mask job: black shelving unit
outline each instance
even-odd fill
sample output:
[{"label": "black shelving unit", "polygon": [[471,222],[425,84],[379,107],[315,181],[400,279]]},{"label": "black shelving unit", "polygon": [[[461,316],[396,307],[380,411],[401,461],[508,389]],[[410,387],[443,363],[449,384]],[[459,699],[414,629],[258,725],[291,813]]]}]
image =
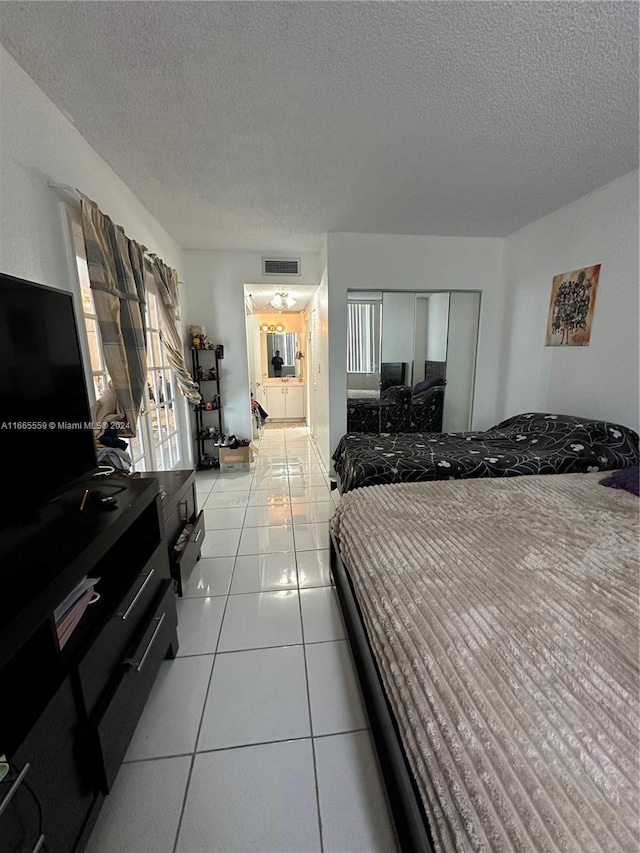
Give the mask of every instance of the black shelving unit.
[{"label": "black shelving unit", "polygon": [[220,391],[220,369],[219,365],[222,355],[222,347],[218,346],[214,348],[191,348],[192,362],[192,375],[199,387],[202,399],[201,403],[194,406],[195,412],[195,428],[196,464],[198,471],[218,467],[217,449],[214,443],[215,436],[207,435],[208,431],[214,427],[221,436],[223,432],[222,421],[222,403]]}]

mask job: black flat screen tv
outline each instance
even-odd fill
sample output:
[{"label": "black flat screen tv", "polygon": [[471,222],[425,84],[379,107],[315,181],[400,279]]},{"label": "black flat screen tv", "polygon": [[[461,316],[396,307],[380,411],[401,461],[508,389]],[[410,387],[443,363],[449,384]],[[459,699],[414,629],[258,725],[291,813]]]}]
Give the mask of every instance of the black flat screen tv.
[{"label": "black flat screen tv", "polygon": [[72,296],[69,292],[0,274],[0,433],[5,475],[0,491],[0,522],[21,517],[66,491],[98,470],[89,404]]}]

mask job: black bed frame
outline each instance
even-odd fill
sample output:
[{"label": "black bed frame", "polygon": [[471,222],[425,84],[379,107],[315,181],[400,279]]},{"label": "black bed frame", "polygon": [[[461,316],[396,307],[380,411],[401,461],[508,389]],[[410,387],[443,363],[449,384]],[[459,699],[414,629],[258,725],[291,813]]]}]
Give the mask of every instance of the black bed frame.
[{"label": "black bed frame", "polygon": [[360,608],[357,602],[349,574],[342,560],[337,540],[331,535],[331,569],[346,627],[352,654],[368,716],[379,762],[402,853],[434,853],[434,846],[429,825],[414,778],[404,751],[395,719],[387,698],[373,653],[366,634]]}]

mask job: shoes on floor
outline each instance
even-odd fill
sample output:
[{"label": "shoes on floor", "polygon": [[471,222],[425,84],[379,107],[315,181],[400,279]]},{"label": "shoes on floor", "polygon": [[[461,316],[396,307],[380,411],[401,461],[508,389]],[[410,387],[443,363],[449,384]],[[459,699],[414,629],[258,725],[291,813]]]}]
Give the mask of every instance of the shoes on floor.
[{"label": "shoes on floor", "polygon": [[217,458],[213,457],[208,454],[203,454],[200,460],[198,467],[201,470],[206,469],[210,469],[219,468],[219,462]]}]

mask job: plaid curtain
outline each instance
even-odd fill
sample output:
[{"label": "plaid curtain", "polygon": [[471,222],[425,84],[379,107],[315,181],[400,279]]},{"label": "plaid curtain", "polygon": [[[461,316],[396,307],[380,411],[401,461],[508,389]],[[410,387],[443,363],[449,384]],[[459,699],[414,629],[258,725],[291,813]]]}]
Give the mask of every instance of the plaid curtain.
[{"label": "plaid curtain", "polygon": [[127,237],[121,227],[115,225],[109,217],[102,213],[96,203],[81,195],[82,221],[90,281],[102,342],[106,365],[117,400],[126,417],[120,431],[123,436],[135,436],[146,380],[146,360],[144,262],[145,248]]},{"label": "plaid curtain", "polygon": [[166,350],[168,360],[175,373],[181,393],[191,402],[198,403],[202,400],[198,386],[194,381],[187,368],[185,361],[182,341],[179,330],[179,300],[178,277],[176,270],[169,267],[155,255],[148,255],[147,260],[147,268],[154,280],[159,297],[158,303],[160,318],[160,337]]}]

